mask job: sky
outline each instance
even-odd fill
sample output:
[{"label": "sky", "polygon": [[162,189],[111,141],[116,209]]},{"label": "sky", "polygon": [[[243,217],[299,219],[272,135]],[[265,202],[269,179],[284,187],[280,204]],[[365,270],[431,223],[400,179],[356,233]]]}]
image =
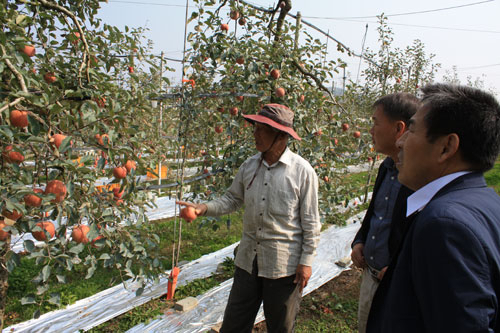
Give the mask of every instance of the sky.
[{"label": "sky", "polygon": [[[366,32],[365,46],[373,50],[378,50],[377,15],[384,13],[388,18],[388,23],[394,34],[393,46],[403,48],[412,44],[415,39],[421,40],[425,46],[426,54],[435,54],[434,62],[442,65],[436,77],[437,82],[441,81],[444,74],[455,66],[461,83],[466,83],[469,76],[473,80],[480,79],[484,84],[484,88],[495,91],[500,97],[500,0],[428,0],[412,1],[390,0],[354,0],[344,1],[322,0],[292,0],[291,14],[300,12],[304,19],[326,32],[360,55]],[[167,57],[182,59],[185,10],[186,0],[109,0],[109,3],[103,3],[98,15],[103,21],[122,29],[126,27],[147,27],[146,37],[154,42],[153,53],[159,54],[163,51]],[[344,58],[348,65],[348,75],[355,80],[359,64],[359,58]],[[278,0],[251,0],[250,3],[263,7],[275,6]],[[180,81],[182,73],[178,70],[168,76],[175,81]],[[314,36],[326,42],[326,38],[309,28],[305,28]],[[330,39],[328,46],[332,50],[331,58],[337,58],[334,45]],[[342,75],[338,75],[335,83],[340,84]],[[175,69],[180,67],[174,63],[170,63]],[[193,0],[188,0],[190,5],[194,6]],[[191,7],[189,13],[196,8]],[[192,30],[194,25],[187,27]]]}]

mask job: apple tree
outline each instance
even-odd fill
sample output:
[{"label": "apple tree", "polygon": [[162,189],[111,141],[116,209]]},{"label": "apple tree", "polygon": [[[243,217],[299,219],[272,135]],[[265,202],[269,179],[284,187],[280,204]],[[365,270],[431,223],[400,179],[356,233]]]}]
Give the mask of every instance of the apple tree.
[{"label": "apple tree", "polygon": [[[49,283],[65,283],[65,272],[73,270],[78,265],[85,265],[89,279],[99,266],[117,270],[121,279],[131,278],[145,284],[147,279],[157,277],[163,270],[162,259],[158,254],[159,236],[146,234],[131,226],[147,222],[143,207],[152,203],[151,193],[138,190],[139,182],[138,176],[154,165],[144,152],[152,144],[151,140],[161,141],[157,129],[150,126],[156,116],[149,98],[155,94],[157,81],[144,78],[157,76],[161,69],[158,57],[148,56],[150,43],[144,46],[143,30],[125,28],[125,32],[102,22],[95,16],[100,6],[98,0],[72,1],[28,1],[5,1],[0,8],[0,148],[2,152],[0,162],[0,211],[2,215],[0,226],[0,317],[3,319],[8,277],[23,256],[34,259],[41,269],[34,281],[38,286],[37,295],[28,295],[22,300],[25,304],[49,302],[59,304],[59,295],[44,295]],[[21,246],[22,254],[14,250],[10,245]]]}]

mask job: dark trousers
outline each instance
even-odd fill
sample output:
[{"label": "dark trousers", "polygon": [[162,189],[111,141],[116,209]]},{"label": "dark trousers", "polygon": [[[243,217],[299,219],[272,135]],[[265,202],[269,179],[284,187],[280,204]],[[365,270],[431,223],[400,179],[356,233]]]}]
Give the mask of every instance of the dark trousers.
[{"label": "dark trousers", "polygon": [[295,319],[297,315],[302,297],[298,284],[293,283],[295,275],[277,279],[270,279],[258,277],[258,271],[257,262],[255,258],[253,265],[252,275],[244,270],[236,267],[233,284],[225,311],[223,322],[220,333],[232,333],[251,332],[253,328],[255,319],[262,301],[264,305],[264,311],[268,332],[272,333],[277,332],[294,332],[295,324]]}]

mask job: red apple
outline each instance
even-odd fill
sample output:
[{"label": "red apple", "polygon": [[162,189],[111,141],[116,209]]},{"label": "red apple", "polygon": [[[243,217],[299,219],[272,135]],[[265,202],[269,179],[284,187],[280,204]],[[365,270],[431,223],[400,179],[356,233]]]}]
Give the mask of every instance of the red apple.
[{"label": "red apple", "polygon": [[23,216],[23,214],[14,209],[12,212],[9,211],[5,209],[2,211],[2,215],[6,218],[11,220],[16,221]]},{"label": "red apple", "polygon": [[276,88],[275,93],[275,95],[279,98],[283,97],[284,95],[285,97],[285,89],[280,87],[278,88]]},{"label": "red apple", "polygon": [[229,25],[227,24],[221,24],[221,25],[220,27],[223,32],[225,31],[226,33],[229,29]]},{"label": "red apple", "polygon": [[191,222],[197,218],[196,212],[194,207],[192,207],[188,206],[181,209],[180,213],[180,217],[187,221],[187,222]]},{"label": "red apple", "polygon": [[342,129],[344,132],[348,130],[349,128],[349,124],[345,123],[343,124],[342,125]]},{"label": "red apple", "polygon": [[34,189],[33,194],[28,194],[24,196],[24,201],[26,206],[33,207],[40,207],[42,202],[42,198],[41,198],[36,194],[40,194],[44,192],[40,189]]},{"label": "red apple", "polygon": [[54,73],[52,72],[48,72],[44,74],[44,80],[49,84],[53,83],[57,81],[57,79]]},{"label": "red apple", "polygon": [[44,222],[39,222],[35,225],[42,229],[42,231],[36,231],[32,232],[32,235],[36,240],[41,241],[45,241],[46,237],[45,232],[49,234],[51,238],[54,237],[55,233],[55,228],[53,223],[49,221],[42,221]]},{"label": "red apple", "polygon": [[10,122],[12,126],[20,128],[23,128],[28,126],[28,111],[12,110],[10,114]]},{"label": "red apple", "polygon": [[63,141],[66,137],[65,135],[61,134],[56,134],[51,137],[50,142],[54,144],[57,148],[59,148]]},{"label": "red apple", "polygon": [[122,179],[126,177],[127,173],[127,169],[125,167],[119,166],[121,167],[117,167],[113,168],[113,176],[118,179]]},{"label": "red apple", "polygon": [[126,168],[127,172],[130,172],[133,168],[135,171],[136,167],[136,162],[132,160],[127,160],[127,161],[124,166]]},{"label": "red apple", "polygon": [[30,45],[24,45],[20,52],[22,52],[28,56],[28,57],[32,57],[36,54],[36,50],[34,46]]},{"label": "red apple", "polygon": [[44,193],[47,194],[55,194],[56,197],[50,202],[55,203],[59,203],[63,201],[67,193],[67,189],[65,185],[62,181],[58,180],[52,180],[47,183]]},{"label": "red apple", "polygon": [[353,133],[353,137],[356,138],[360,138],[361,136],[361,132],[360,131],[356,131]]},{"label": "red apple", "polygon": [[238,11],[232,10],[230,13],[230,17],[232,20],[236,20],[238,19],[240,15]]},{"label": "red apple", "polygon": [[280,76],[280,71],[278,69],[275,69],[271,70],[270,74],[273,79],[278,79]]},{"label": "red apple", "polygon": [[3,229],[6,225],[4,221],[5,220],[0,220],[0,241],[4,241],[7,240],[8,236],[9,236],[9,232],[3,231]]},{"label": "red apple", "polygon": [[9,146],[6,146],[2,154],[2,155],[4,159],[7,163],[12,163],[19,164],[23,162],[25,158],[23,154],[19,152],[15,151],[11,151],[13,150],[13,146],[11,145],[7,145]]}]

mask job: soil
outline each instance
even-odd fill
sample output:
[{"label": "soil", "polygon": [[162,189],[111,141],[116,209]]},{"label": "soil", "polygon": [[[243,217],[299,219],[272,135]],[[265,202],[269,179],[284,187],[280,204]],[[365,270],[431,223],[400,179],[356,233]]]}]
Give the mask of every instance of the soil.
[{"label": "soil", "polygon": [[[340,304],[340,302],[347,303],[355,303],[357,308],[357,302],[359,294],[362,270],[355,268],[343,271],[340,275],[326,283],[322,286],[309,294],[303,298],[297,320],[297,324],[302,323],[318,321],[322,320],[318,313],[322,313],[345,318],[338,318],[342,321],[347,322],[351,321],[350,327],[353,331],[357,331],[357,324],[352,322],[352,317],[357,315],[357,310],[352,308],[347,311],[336,311],[329,306],[333,303]],[[253,332],[256,333],[262,333],[267,332],[265,320],[255,326]]]}]

